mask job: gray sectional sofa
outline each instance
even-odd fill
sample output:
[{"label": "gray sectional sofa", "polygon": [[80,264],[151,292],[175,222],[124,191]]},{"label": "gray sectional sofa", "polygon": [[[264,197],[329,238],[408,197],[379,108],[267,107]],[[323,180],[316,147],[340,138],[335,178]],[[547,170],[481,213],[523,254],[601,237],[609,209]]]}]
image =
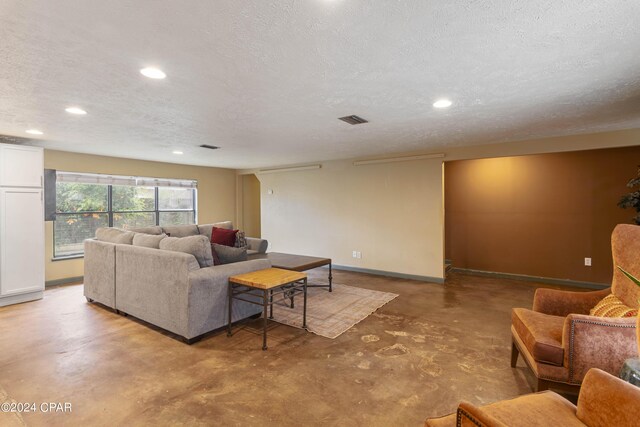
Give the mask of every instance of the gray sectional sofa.
[{"label": "gray sectional sofa", "polygon": [[[198,340],[203,334],[225,326],[228,321],[228,280],[230,276],[271,267],[269,260],[257,259],[216,266],[202,265],[201,257],[196,258],[193,254],[133,245],[134,234],[157,235],[168,233],[173,237],[206,236],[210,241],[212,227],[233,228],[230,222],[213,224],[160,227],[151,227],[127,231],[114,229],[99,229],[95,239],[85,240],[84,275],[84,294],[88,301],[100,303],[124,314],[128,314],[181,336],[185,342],[190,343]],[[239,301],[233,304],[232,320],[237,321],[262,312],[260,306]],[[247,238],[251,253],[265,253],[267,248],[267,240]],[[135,241],[151,241],[147,236],[138,236],[143,238]],[[206,239],[190,238],[202,244]]]}]

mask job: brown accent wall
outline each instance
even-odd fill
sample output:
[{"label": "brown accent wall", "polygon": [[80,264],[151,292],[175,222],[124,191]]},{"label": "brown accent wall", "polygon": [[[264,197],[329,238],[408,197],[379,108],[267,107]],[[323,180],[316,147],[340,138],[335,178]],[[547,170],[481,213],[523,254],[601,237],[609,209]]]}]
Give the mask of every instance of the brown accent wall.
[{"label": "brown accent wall", "polygon": [[[631,147],[485,159],[445,162],[445,257],[453,261],[453,267],[600,283],[611,283],[612,263],[609,235],[617,223],[631,223],[634,212],[617,207],[618,198],[628,191],[625,183],[636,174],[640,159],[640,146]],[[584,266],[584,257],[592,257],[592,267]]]}]

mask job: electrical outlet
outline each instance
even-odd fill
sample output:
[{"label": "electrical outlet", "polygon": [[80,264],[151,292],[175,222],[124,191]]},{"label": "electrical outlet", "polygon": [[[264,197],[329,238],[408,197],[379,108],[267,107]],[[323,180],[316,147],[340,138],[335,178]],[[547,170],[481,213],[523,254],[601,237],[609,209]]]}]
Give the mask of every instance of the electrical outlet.
[{"label": "electrical outlet", "polygon": [[357,254],[356,258],[361,259],[362,257],[362,255],[360,251],[358,251]]},{"label": "electrical outlet", "polygon": [[587,266],[591,266],[592,264],[592,259],[587,257],[587,258],[584,259],[584,265]]},{"label": "electrical outlet", "polygon": [[354,250],[352,253],[352,257],[354,258],[358,258],[357,257],[358,252]]}]

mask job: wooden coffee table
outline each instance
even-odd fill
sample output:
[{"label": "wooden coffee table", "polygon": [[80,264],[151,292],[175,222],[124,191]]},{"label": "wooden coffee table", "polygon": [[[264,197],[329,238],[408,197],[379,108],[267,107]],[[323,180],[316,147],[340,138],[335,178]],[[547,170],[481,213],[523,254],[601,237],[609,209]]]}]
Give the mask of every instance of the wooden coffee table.
[{"label": "wooden coffee table", "polygon": [[307,284],[309,285],[306,287],[328,287],[329,292],[332,292],[332,260],[329,258],[325,258],[274,252],[264,253],[266,254],[255,255],[251,258],[260,258],[269,259],[273,267],[276,268],[301,272],[327,265],[329,266],[328,285]]},{"label": "wooden coffee table", "polygon": [[[270,308],[270,314],[269,318],[273,318],[274,290],[283,289],[283,299],[290,299],[292,308],[295,295],[303,294],[304,298],[303,315],[303,323],[302,328],[306,330],[307,286],[307,274],[299,272],[276,268],[269,268],[239,275],[231,276],[228,283],[228,293],[229,297],[228,312],[229,318],[226,336],[231,337],[232,311],[232,304],[234,299],[257,305],[263,306],[263,350],[267,350],[267,318],[268,308]],[[263,302],[241,297],[243,296],[256,297]]]}]

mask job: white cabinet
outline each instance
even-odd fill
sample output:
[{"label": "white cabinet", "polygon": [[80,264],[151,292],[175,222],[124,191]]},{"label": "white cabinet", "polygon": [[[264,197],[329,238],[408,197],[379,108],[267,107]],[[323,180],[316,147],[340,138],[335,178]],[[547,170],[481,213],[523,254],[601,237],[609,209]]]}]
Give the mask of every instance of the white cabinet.
[{"label": "white cabinet", "polygon": [[30,187],[43,188],[43,152],[42,148],[16,145],[0,144],[0,186],[11,187]]},{"label": "white cabinet", "polygon": [[44,289],[44,222],[42,177],[43,171],[43,149],[35,147],[28,147],[0,144],[0,306],[42,298]]}]

